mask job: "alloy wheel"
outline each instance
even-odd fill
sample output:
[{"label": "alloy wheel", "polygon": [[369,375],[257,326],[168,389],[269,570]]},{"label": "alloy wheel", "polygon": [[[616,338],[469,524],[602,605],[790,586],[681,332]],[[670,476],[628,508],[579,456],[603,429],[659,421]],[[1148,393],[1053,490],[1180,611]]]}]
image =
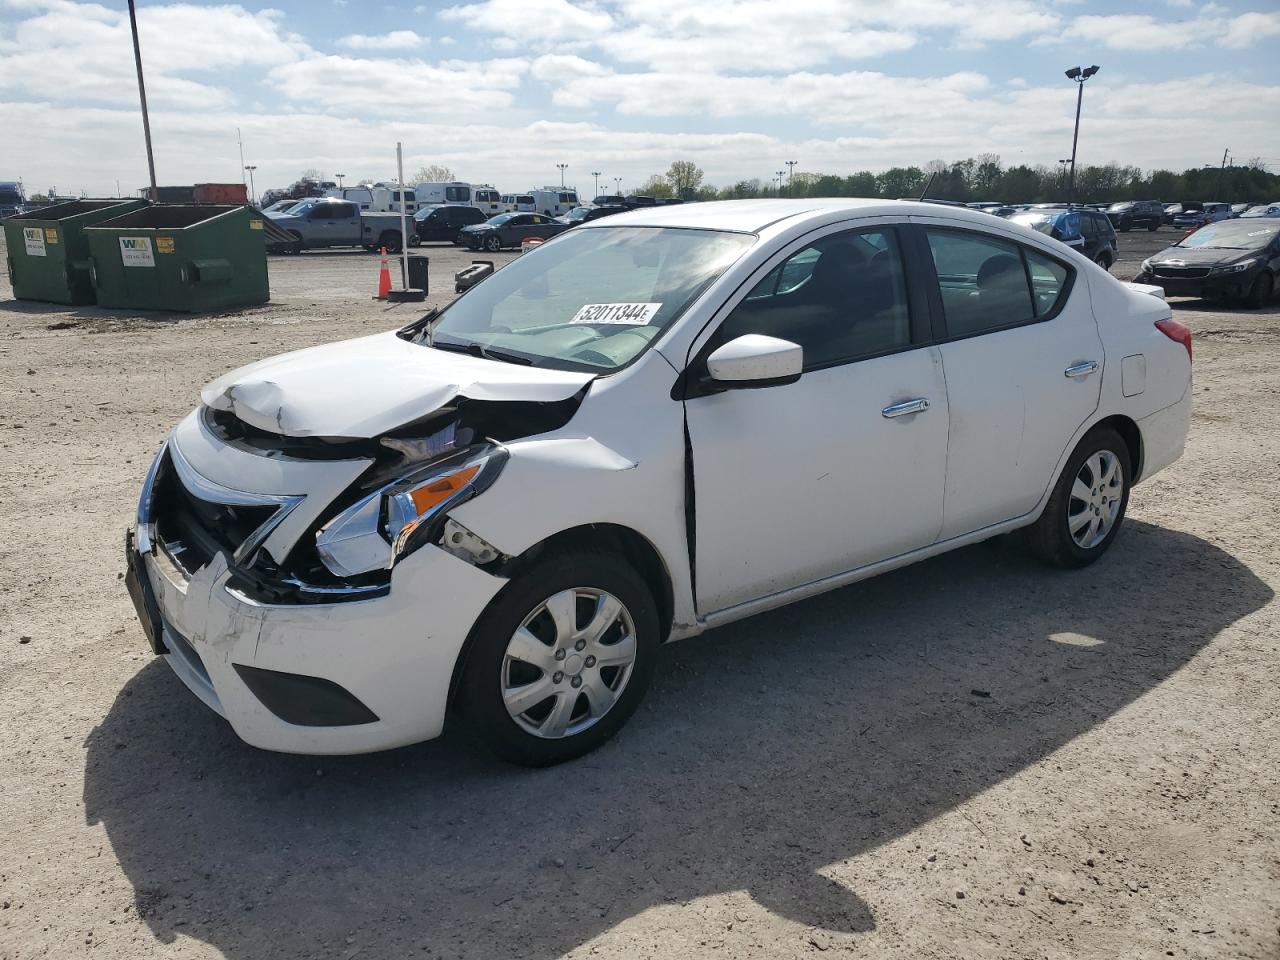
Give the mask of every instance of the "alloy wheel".
[{"label": "alloy wheel", "polygon": [[508,714],[524,731],[543,739],[559,739],[574,736],[594,726],[618,702],[631,676],[637,655],[636,627],[629,611],[613,594],[598,589],[579,587],[560,591],[543,601],[527,616],[508,642],[501,666],[501,695]]},{"label": "alloy wheel", "polygon": [[1120,512],[1124,490],[1124,477],[1119,459],[1112,451],[1103,449],[1091,454],[1081,465],[1072,486],[1068,504],[1068,529],[1074,542],[1082,549],[1091,549],[1103,542],[1111,531]]}]

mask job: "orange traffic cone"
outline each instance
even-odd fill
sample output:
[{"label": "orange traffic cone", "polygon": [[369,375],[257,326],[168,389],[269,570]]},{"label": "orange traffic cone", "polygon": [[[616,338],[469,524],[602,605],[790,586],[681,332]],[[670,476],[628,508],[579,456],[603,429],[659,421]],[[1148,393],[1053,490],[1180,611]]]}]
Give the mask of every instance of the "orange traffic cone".
[{"label": "orange traffic cone", "polygon": [[382,300],[386,300],[391,289],[391,280],[385,246],[381,248],[382,257],[378,284],[378,291],[375,299]]}]

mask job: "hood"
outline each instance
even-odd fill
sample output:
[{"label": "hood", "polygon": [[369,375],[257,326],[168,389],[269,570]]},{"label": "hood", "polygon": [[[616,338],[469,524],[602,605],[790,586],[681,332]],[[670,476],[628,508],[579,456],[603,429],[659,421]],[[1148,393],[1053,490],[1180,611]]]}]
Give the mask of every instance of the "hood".
[{"label": "hood", "polygon": [[211,408],[230,412],[257,429],[290,437],[373,438],[433,412],[459,396],[475,400],[553,402],[568,399],[594,378],[594,374],[522,366],[438,350],[403,340],[392,332],[291,352],[242,367],[211,382],[201,391],[201,401]]},{"label": "hood", "polygon": [[1207,266],[1233,262],[1253,255],[1255,251],[1236,249],[1208,248],[1170,247],[1149,258],[1150,263],[1177,266]]}]

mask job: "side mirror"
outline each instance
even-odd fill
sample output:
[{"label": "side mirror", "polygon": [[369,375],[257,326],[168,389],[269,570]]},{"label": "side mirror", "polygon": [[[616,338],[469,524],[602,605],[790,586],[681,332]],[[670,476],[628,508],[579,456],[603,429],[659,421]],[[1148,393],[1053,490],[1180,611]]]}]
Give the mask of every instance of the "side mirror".
[{"label": "side mirror", "polygon": [[711,380],[725,388],[757,388],[793,383],[800,378],[803,366],[803,348],[796,343],[760,334],[746,334],[718,347],[707,359],[707,369]]}]

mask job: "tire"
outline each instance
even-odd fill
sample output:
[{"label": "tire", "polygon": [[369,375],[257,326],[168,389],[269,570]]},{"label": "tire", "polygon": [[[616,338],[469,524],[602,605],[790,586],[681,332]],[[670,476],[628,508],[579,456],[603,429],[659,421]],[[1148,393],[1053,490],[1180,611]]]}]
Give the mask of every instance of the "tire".
[{"label": "tire", "polygon": [[1121,232],[1129,232],[1132,228],[1132,222],[1128,220],[1122,219],[1119,223],[1117,229]]},{"label": "tire", "polygon": [[1147,228],[1149,232],[1155,232],[1159,228],[1160,224],[1159,222],[1150,222]]},{"label": "tire", "polygon": [[499,252],[502,248],[502,243],[500,238],[495,233],[484,240],[484,248],[491,252]]},{"label": "tire", "polygon": [[1254,308],[1259,308],[1267,304],[1273,294],[1274,283],[1270,274],[1264,271],[1256,278],[1244,300],[1247,306]]},{"label": "tire", "polygon": [[1066,568],[1082,567],[1096,561],[1110,547],[1123,523],[1131,484],[1132,466],[1128,447],[1120,435],[1110,428],[1098,428],[1086,435],[1069,459],[1039,520],[1026,530],[1026,543],[1033,553],[1049,564]]},{"label": "tire", "polygon": [[1099,253],[1096,257],[1094,262],[1105,270],[1109,271],[1112,265],[1111,258],[1105,253]]},{"label": "tire", "polygon": [[380,236],[378,246],[385,247],[389,254],[401,253],[401,238],[399,234],[390,231],[386,231]]},{"label": "tire", "polygon": [[[574,759],[596,748],[616,734],[636,708],[650,683],[660,643],[658,614],[650,590],[634,569],[614,553],[577,552],[548,556],[515,577],[490,604],[472,628],[458,691],[458,705],[476,735],[499,757],[524,766],[546,766]],[[556,626],[548,605],[573,618],[572,630],[585,631],[595,623],[603,624],[602,643],[590,642]],[[600,666],[592,652],[624,661],[621,665]],[[567,594],[577,601],[572,607],[565,607]],[[603,710],[593,704],[593,697],[602,698]]]},{"label": "tire", "polygon": [[291,235],[295,238],[286,248],[286,252],[291,255],[298,255],[304,250],[304,242],[301,236],[297,232],[290,231]]}]

